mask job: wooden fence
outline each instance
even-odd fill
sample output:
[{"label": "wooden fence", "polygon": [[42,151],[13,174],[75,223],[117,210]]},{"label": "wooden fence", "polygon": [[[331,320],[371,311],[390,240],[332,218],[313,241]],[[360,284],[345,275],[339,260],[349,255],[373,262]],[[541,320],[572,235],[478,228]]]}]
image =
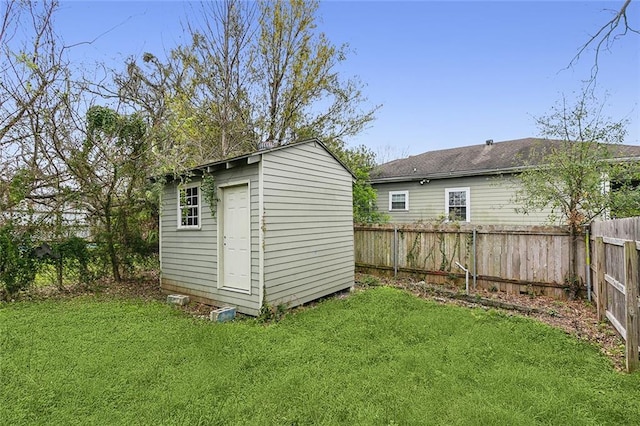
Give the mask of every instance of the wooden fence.
[{"label": "wooden fence", "polygon": [[631,372],[639,368],[640,316],[640,308],[638,297],[640,282],[638,259],[638,250],[640,250],[640,218],[629,218],[592,223],[591,229],[593,247],[592,251],[594,262],[592,269],[594,278],[594,287],[598,316],[601,321],[607,319],[611,322],[626,342],[625,354],[627,371]]},{"label": "wooden fence", "polygon": [[[569,288],[565,281],[569,274],[569,255],[571,239],[565,228],[552,226],[503,226],[443,224],[442,225],[406,226],[395,225],[355,226],[355,252],[356,268],[362,272],[384,272],[391,275],[420,277],[432,283],[453,282],[464,284],[465,273],[460,265],[469,271],[472,286],[514,293],[543,294],[562,299],[567,296]],[[584,250],[584,241],[580,238],[577,255],[580,278],[584,281],[586,274]]]}]

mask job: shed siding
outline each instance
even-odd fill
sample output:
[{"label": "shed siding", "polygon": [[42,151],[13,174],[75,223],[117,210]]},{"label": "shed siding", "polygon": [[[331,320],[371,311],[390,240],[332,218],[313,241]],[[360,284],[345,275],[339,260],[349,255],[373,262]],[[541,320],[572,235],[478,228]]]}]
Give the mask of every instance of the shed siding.
[{"label": "shed siding", "polygon": [[263,156],[264,242],[264,267],[265,301],[271,304],[285,303],[295,306],[352,286],[354,277],[352,194],[352,176],[323,148],[315,143],[305,143],[283,150],[273,151]]},{"label": "shed siding", "polygon": [[[217,306],[229,305],[236,306],[239,312],[254,315],[259,314],[259,269],[258,265],[259,249],[258,233],[259,229],[258,204],[259,185],[258,178],[258,165],[254,164],[217,172],[214,177],[217,186],[249,180],[251,208],[251,295],[217,288],[218,249],[217,244],[217,219],[212,217],[208,203],[201,196],[201,230],[177,230],[177,183],[170,183],[165,186],[162,199],[161,227],[162,231],[161,251],[162,287],[167,290],[191,295]],[[198,182],[199,178],[192,181]]]},{"label": "shed siding", "polygon": [[[445,189],[450,188],[470,188],[470,197],[471,223],[484,224],[540,225],[548,223],[549,210],[531,213],[527,215],[515,212],[516,205],[512,202],[516,191],[517,182],[514,177],[483,176],[471,177],[432,180],[422,185],[417,181],[400,183],[374,184],[378,194],[377,203],[378,210],[389,215],[392,223],[408,223],[437,221],[445,215]],[[389,211],[388,201],[389,191],[409,191],[409,211]]]}]

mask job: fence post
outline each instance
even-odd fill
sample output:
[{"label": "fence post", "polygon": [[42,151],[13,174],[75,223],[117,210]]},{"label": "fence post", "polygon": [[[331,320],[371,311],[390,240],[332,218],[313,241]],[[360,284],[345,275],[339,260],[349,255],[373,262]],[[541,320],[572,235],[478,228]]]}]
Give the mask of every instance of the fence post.
[{"label": "fence post", "polygon": [[624,246],[625,268],[625,290],[626,295],[625,300],[626,332],[626,352],[625,350],[627,372],[635,371],[640,366],[638,346],[639,342],[640,325],[638,315],[638,255],[635,241],[627,241]]},{"label": "fence post", "polygon": [[585,225],[585,241],[586,267],[586,271],[587,293],[588,301],[592,302],[592,272],[591,268],[592,258],[590,248],[590,238],[589,227]]},{"label": "fence post", "polygon": [[473,229],[473,287],[475,291],[477,287],[477,249],[476,244],[477,234],[477,230],[475,226]]},{"label": "fence post", "polygon": [[394,278],[397,278],[398,270],[398,259],[399,257],[398,252],[399,248],[398,247],[399,243],[398,238],[398,229],[396,225],[394,225],[393,249],[393,253],[394,273]]},{"label": "fence post", "polygon": [[607,299],[607,290],[604,275],[605,277],[605,247],[603,237],[597,237],[595,240],[595,263],[596,269],[595,273],[597,293],[597,315],[599,321],[603,321],[606,319]]}]

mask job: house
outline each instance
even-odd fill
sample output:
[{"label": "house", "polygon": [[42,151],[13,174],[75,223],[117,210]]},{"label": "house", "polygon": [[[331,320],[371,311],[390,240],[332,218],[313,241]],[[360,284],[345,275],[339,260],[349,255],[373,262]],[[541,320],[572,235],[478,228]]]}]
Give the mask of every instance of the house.
[{"label": "house", "polygon": [[216,306],[234,306],[241,314],[258,315],[263,304],[296,306],[351,287],[354,282],[352,187],[353,175],[319,140],[311,139],[197,167],[188,181],[170,180],[165,184],[162,195],[160,229],[161,284],[163,291],[189,295],[195,300]]},{"label": "house", "polygon": [[35,237],[40,240],[50,242],[63,238],[76,237],[86,239],[92,239],[90,224],[88,218],[88,212],[70,203],[65,203],[61,205],[51,205],[39,203],[28,199],[23,199],[17,205],[5,210],[0,211],[0,226],[4,223],[10,220],[17,224],[23,225],[32,224],[37,225]]},{"label": "house", "polygon": [[[533,212],[526,215],[517,212],[514,197],[519,187],[516,175],[526,167],[535,167],[540,158],[538,154],[564,142],[556,140],[527,138],[494,143],[491,139],[484,144],[434,151],[393,161],[381,165],[371,174],[371,184],[377,190],[379,211],[387,213],[395,223],[409,223],[454,218],[458,221],[485,224],[539,225],[546,223],[550,211]],[[615,145],[615,158],[640,157],[640,146]]]}]

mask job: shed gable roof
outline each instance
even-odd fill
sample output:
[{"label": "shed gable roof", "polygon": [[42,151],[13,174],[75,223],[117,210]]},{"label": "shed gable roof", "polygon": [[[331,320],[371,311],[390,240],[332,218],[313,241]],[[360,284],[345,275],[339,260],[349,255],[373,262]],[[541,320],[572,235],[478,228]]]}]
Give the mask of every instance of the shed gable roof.
[{"label": "shed gable roof", "polygon": [[[372,182],[397,181],[428,178],[441,178],[478,175],[517,171],[525,167],[539,165],[540,154],[565,141],[535,138],[522,139],[475,145],[427,152],[406,158],[396,160],[380,165],[372,172],[371,177]],[[640,146],[624,145],[612,145],[614,149],[613,156],[617,158],[632,157],[640,157]]]},{"label": "shed gable roof", "polygon": [[[313,143],[321,147],[354,178],[355,178],[354,174],[326,145],[316,138],[312,138],[270,148],[256,151],[247,154],[222,160],[218,160],[204,163],[190,169],[189,172],[195,172],[202,173],[205,171],[213,171],[232,167],[244,164],[253,164],[260,161],[261,155],[267,155],[275,151],[290,149],[303,144]],[[174,176],[166,176],[168,180],[172,180]]]}]

